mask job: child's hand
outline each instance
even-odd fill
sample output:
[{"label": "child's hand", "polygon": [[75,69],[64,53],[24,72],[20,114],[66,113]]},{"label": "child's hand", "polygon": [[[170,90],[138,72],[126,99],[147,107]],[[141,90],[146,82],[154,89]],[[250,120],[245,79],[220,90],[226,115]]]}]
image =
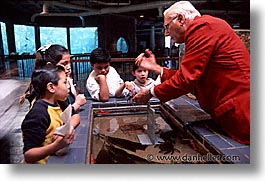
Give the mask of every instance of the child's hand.
[{"label": "child's hand", "polygon": [[131,93],[134,89],[134,88],[131,82],[127,81],[125,83],[125,88],[129,90]]},{"label": "child's hand", "polygon": [[150,100],[152,96],[149,92],[149,89],[142,89],[131,99],[137,103],[146,104],[149,100],[149,98]]},{"label": "child's hand", "polygon": [[125,87],[128,91],[129,89],[130,95],[129,93],[130,97],[132,97],[136,94],[135,93],[134,87],[132,83],[128,81],[125,82]]},{"label": "child's hand", "polygon": [[75,103],[76,103],[80,106],[84,105],[86,103],[86,99],[84,95],[85,94],[78,94],[76,97]]},{"label": "child's hand", "polygon": [[56,145],[57,143],[57,148],[58,150],[63,148],[67,146],[73,142],[74,138],[74,129],[72,126],[68,133],[64,136],[58,135],[53,135],[53,141]]},{"label": "child's hand", "polygon": [[69,145],[70,143],[69,138],[68,140],[69,134],[68,137],[59,135],[54,135],[53,139],[54,139],[53,145],[54,143],[56,146],[56,151],[61,149]]},{"label": "child's hand", "polygon": [[95,78],[95,80],[99,83],[103,82],[101,81],[106,81],[106,76],[102,74],[98,74]]}]

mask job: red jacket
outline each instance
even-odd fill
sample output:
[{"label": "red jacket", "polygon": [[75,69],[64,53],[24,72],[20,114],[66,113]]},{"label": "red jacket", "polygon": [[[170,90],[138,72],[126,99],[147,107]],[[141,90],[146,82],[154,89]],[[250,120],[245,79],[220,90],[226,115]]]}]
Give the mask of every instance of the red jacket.
[{"label": "red jacket", "polygon": [[245,144],[250,144],[250,56],[248,51],[243,43],[230,26],[223,20],[206,15],[195,18],[188,28],[185,35],[185,54],[180,65],[180,70],[163,69],[162,84],[155,86],[154,91],[156,96],[162,101],[167,101],[171,99],[176,98],[193,90],[195,90],[198,101],[203,109],[210,114],[215,121],[220,124],[224,131],[234,139]]}]

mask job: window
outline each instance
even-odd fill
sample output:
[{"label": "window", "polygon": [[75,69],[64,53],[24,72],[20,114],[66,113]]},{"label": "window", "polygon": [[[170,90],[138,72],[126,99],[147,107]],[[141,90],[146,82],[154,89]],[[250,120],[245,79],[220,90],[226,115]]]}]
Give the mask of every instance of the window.
[{"label": "window", "polygon": [[35,38],[35,33],[34,28],[33,26],[19,25],[14,25],[15,41],[16,51],[18,54],[27,53],[25,52],[32,54],[34,53],[36,49]]},{"label": "window", "polygon": [[40,27],[40,40],[41,46],[48,44],[59,44],[66,47],[67,49],[67,35],[66,28],[50,27]]},{"label": "window", "polygon": [[8,49],[7,36],[6,31],[6,27],[5,23],[0,22],[1,27],[2,41],[3,45],[4,55],[8,55],[9,53]]},{"label": "window", "polygon": [[120,37],[117,42],[117,48],[116,46],[117,51],[121,51],[123,53],[128,53],[128,45],[126,41],[123,37]]},{"label": "window", "polygon": [[98,47],[98,29],[95,27],[91,27],[87,28],[70,28],[70,44],[71,54],[80,54],[89,53],[93,50]]}]

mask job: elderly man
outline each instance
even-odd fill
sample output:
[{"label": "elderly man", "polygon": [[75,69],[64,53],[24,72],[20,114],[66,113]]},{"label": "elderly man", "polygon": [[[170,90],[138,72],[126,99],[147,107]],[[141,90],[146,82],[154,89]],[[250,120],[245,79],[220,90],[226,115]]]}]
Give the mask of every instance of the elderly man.
[{"label": "elderly man", "polygon": [[136,63],[146,69],[152,71],[161,76],[161,84],[156,86],[149,90],[142,90],[132,98],[139,103],[145,103],[153,96],[155,96],[164,102],[195,90],[198,101],[203,109],[210,114],[215,122],[221,126],[224,131],[234,139],[243,144],[250,144],[250,55],[243,43],[233,30],[225,21],[218,18],[207,15],[201,16],[199,12],[187,1],[179,1],[174,4],[164,12],[164,20],[165,36],[170,36],[175,43],[185,43],[185,54],[180,65],[180,70],[172,70],[161,66],[157,64],[154,54],[149,50],[147,50],[136,58]]}]

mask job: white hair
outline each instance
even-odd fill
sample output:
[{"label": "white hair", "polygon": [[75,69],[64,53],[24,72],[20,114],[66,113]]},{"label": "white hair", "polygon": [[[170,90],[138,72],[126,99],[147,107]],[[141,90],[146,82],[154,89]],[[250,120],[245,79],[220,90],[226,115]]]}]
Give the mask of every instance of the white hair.
[{"label": "white hair", "polygon": [[178,1],[172,5],[167,9],[164,12],[164,17],[167,13],[168,15],[168,17],[174,18],[177,14],[181,14],[185,16],[186,19],[194,20],[195,16],[201,16],[201,15],[189,1]]}]

